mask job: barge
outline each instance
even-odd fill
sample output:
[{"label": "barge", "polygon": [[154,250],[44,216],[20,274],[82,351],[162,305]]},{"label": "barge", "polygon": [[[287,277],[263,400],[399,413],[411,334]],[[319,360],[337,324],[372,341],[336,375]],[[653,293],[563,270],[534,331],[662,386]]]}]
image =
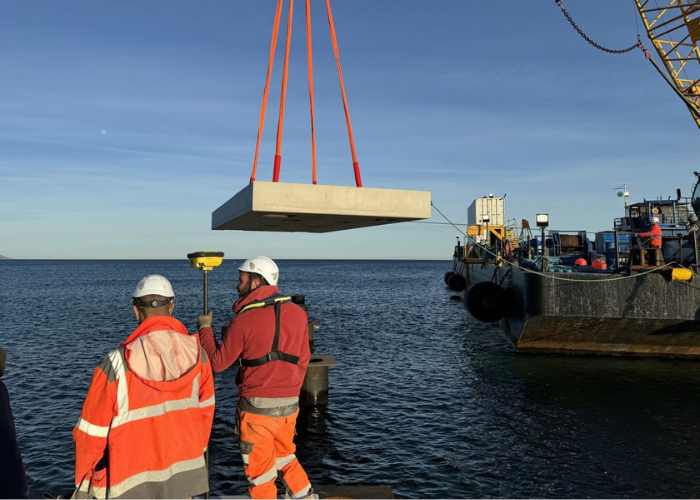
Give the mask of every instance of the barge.
[{"label": "barge", "polygon": [[[700,358],[700,277],[698,273],[698,254],[697,233],[688,231],[688,220],[694,212],[700,213],[700,174],[696,173],[696,180],[691,198],[668,199],[645,200],[629,206],[626,188],[619,195],[625,197],[625,215],[615,220],[611,230],[599,232],[591,239],[586,231],[562,232],[548,229],[547,214],[538,214],[534,233],[527,220],[522,220],[520,227],[505,220],[504,199],[491,196],[476,199],[468,213],[469,224],[464,243],[458,241],[454,249],[452,269],[444,277],[446,285],[459,292],[465,308],[478,320],[496,325],[502,330],[518,352]],[[653,220],[657,220],[662,234],[660,248],[646,245],[640,235],[648,234]]]}]

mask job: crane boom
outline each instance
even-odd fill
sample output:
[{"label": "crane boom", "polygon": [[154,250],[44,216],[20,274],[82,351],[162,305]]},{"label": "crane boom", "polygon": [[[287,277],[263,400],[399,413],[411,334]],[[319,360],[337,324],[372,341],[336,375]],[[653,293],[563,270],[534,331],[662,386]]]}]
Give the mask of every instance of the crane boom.
[{"label": "crane boom", "polygon": [[634,0],[638,9],[648,35],[664,65],[673,85],[684,99],[696,123],[700,129],[700,47],[700,0],[654,0]]}]

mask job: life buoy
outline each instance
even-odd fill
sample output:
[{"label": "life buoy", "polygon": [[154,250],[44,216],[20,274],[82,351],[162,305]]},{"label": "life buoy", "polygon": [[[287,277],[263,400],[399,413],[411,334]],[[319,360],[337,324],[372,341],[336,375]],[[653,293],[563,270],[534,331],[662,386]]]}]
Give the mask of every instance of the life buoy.
[{"label": "life buoy", "polygon": [[481,282],[469,288],[464,295],[464,306],[473,317],[480,321],[490,323],[496,322],[504,317],[506,312],[505,295],[504,289],[492,282]]}]

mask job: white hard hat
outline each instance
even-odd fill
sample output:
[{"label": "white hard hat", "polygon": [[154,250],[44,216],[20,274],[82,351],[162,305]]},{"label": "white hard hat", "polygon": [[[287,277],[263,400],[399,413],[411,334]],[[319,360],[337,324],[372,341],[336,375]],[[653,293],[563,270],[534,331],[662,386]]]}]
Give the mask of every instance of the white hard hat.
[{"label": "white hard hat", "polygon": [[659,223],[659,218],[657,217],[653,217],[652,219],[652,223]]},{"label": "white hard hat", "polygon": [[264,277],[269,285],[276,285],[278,281],[279,275],[278,267],[273,260],[264,256],[256,256],[258,257],[251,258],[245,261],[238,269],[240,271],[252,273],[256,273]]},{"label": "white hard hat", "polygon": [[174,298],[175,295],[170,282],[164,277],[160,275],[148,275],[141,280],[138,284],[132,295],[133,298],[137,298],[149,295],[158,295],[160,296]]}]

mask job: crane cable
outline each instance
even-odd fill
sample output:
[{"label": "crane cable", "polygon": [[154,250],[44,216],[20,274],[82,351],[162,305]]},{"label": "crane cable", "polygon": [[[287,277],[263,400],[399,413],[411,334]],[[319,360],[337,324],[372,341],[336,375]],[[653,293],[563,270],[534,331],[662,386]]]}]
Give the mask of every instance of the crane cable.
[{"label": "crane cable", "polygon": [[645,57],[654,67],[678,96],[682,99],[695,119],[700,120],[700,112],[695,106],[678,88],[674,82],[669,79],[667,75],[658,65],[653,59],[641,40],[641,36],[637,33],[637,43],[624,49],[610,49],[600,45],[588,37],[578,26],[573,20],[563,5],[562,0],[555,0],[555,2],[560,8],[566,18],[577,32],[590,44],[601,51],[614,54],[621,54],[626,53],[638,48],[643,52]]},{"label": "crane cable", "polygon": [[555,2],[560,8],[566,18],[572,26],[579,34],[585,40],[594,47],[604,52],[615,54],[621,54],[629,52],[639,47],[643,49],[640,37],[638,35],[638,43],[624,49],[613,49],[607,48],[598,44],[587,36],[577,25],[573,20],[563,5],[562,0],[555,0]]},{"label": "crane cable", "polygon": [[[276,144],[273,172],[273,182],[278,182],[281,163],[281,153],[285,104],[291,40],[293,11],[294,0],[289,0],[289,5],[285,57],[284,61]],[[336,61],[342,98],[352,157],[355,181],[357,187],[362,187],[362,182],[349,113],[340,60],[336,33],[330,4],[330,0],[326,0],[327,13],[333,50]],[[250,183],[255,181],[260,146],[264,125],[270,81],[272,72],[277,41],[282,7],[285,0],[278,0],[273,30],[267,76],[263,96],[254,160],[250,179]],[[311,129],[312,179],[313,184],[317,183],[314,97],[310,0],[306,0],[307,55],[308,65]]]}]

